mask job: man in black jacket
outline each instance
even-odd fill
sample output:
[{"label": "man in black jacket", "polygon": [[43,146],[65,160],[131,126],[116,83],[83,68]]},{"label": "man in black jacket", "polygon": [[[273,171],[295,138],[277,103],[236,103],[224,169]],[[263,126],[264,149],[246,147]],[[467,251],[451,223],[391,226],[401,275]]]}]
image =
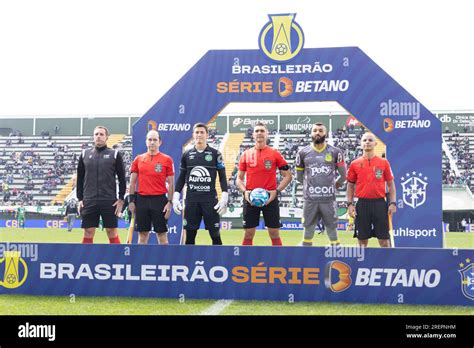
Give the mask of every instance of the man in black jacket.
[{"label": "man in black jacket", "polygon": [[[97,126],[94,130],[94,148],[83,150],[79,159],[77,170],[77,197],[79,201],[78,207],[82,218],[82,222],[81,227],[84,228],[84,234],[83,243],[93,243],[95,231],[99,224],[100,216],[102,218],[110,243],[120,244],[120,241],[117,229],[118,223],[118,217],[121,213],[124,202],[124,196],[126,189],[125,169],[122,157],[119,151],[108,148],[106,144],[109,134],[108,128],[101,126]],[[119,191],[117,200],[117,192],[116,177],[118,178],[119,184]]]}]

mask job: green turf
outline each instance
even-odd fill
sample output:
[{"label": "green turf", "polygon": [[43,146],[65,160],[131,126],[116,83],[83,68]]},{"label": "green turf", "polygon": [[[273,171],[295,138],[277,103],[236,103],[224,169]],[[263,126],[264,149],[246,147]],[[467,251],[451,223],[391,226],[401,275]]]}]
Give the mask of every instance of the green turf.
[{"label": "green turf", "polygon": [[[72,298],[65,296],[44,296],[0,295],[0,314],[7,315],[61,315],[65,314],[76,315],[199,315],[215,302],[214,300],[197,300],[159,299],[116,297],[78,297]],[[329,303],[297,302],[293,303],[266,301],[234,301],[222,311],[221,315],[474,315],[474,307],[453,306],[403,305],[373,304]],[[0,233],[0,242],[79,243],[82,239],[82,230],[76,229],[69,233],[64,229],[21,229],[1,228]],[[447,246],[451,248],[474,249],[474,233],[460,233],[452,232],[446,234]],[[243,237],[243,230],[223,230],[222,238],[224,245],[240,245]],[[282,231],[281,234],[284,245],[295,246],[301,242],[302,231]],[[271,245],[267,231],[257,231],[255,239],[255,245]],[[343,245],[355,245],[356,241],[349,232],[342,232],[339,237]],[[207,245],[211,243],[207,231],[200,230],[198,234],[197,244]],[[328,245],[327,235],[315,234],[314,245],[319,246]],[[98,230],[94,242],[99,243],[109,243],[105,232]],[[122,242],[126,240],[127,232],[126,228],[119,231]],[[373,247],[378,247],[376,241],[372,240],[369,245]]]},{"label": "green turf", "polygon": [[[65,296],[35,296],[13,295],[0,295],[0,306],[2,315],[134,315],[197,315],[201,314],[213,304],[215,300],[198,300],[158,299],[118,297],[78,297],[72,298]],[[401,305],[379,304],[371,304],[295,302],[296,303],[265,301],[232,301],[230,305],[224,309],[221,315],[474,315],[474,308],[458,306]]]},{"label": "green turf", "polygon": [[2,315],[115,315],[191,315],[198,314],[202,312],[215,302],[214,300],[193,300],[165,299],[132,298],[126,297],[79,297],[57,296],[36,296],[14,295],[0,295],[0,306]]},{"label": "green turf", "polygon": [[[51,243],[81,243],[83,233],[81,229],[74,229],[71,233],[64,229],[40,228],[32,229],[2,228],[0,231],[0,242],[28,242]],[[446,234],[446,243],[448,248],[474,249],[474,233],[451,232]],[[243,238],[243,230],[224,230],[221,232],[224,245],[241,245]],[[302,231],[290,230],[281,230],[281,237],[284,245],[291,246],[299,245],[302,238]],[[265,246],[272,245],[266,231],[258,230],[254,239],[254,245],[260,245]],[[339,239],[343,245],[356,245],[357,241],[352,237],[352,233],[348,232],[339,232]],[[206,230],[199,230],[196,240],[196,243],[200,245],[211,245],[211,240]],[[320,234],[316,233],[313,241],[313,245],[318,246],[325,246],[329,244],[328,237],[324,234]],[[109,243],[105,231],[97,230],[94,243]],[[126,240],[127,234],[127,229],[118,229],[122,243]],[[377,241],[373,238],[369,243],[369,247],[378,247]]]},{"label": "green turf", "polygon": [[324,302],[315,303],[311,302],[292,303],[263,301],[234,301],[220,314],[225,315],[248,315],[254,313],[262,315],[474,315],[474,308],[470,307],[454,306],[405,305],[401,304],[394,305],[390,304],[355,304],[349,303],[339,304]]}]

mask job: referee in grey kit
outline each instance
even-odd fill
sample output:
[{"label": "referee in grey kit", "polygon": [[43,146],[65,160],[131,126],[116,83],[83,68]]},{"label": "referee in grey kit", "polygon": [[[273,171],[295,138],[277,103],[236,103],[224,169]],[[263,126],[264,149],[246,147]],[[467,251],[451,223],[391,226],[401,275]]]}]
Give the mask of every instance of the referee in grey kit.
[{"label": "referee in grey kit", "polygon": [[[328,237],[332,245],[336,245],[340,244],[337,232],[337,206],[335,194],[337,188],[342,186],[346,178],[346,169],[341,150],[326,143],[327,130],[323,123],[317,123],[313,125],[311,133],[312,143],[299,151],[296,158],[296,167],[297,181],[303,184],[304,205],[303,210],[303,221],[304,233],[302,246],[311,246],[316,227],[321,219],[326,227]],[[336,170],[339,174],[339,178],[336,180],[337,175]]]}]

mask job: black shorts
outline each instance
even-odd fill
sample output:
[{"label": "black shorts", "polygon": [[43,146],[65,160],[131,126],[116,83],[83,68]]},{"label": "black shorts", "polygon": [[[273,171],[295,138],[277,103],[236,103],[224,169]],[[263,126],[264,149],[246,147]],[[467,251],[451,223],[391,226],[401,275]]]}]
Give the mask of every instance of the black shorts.
[{"label": "black shorts", "polygon": [[278,198],[276,198],[266,206],[260,207],[253,206],[244,199],[243,214],[243,228],[253,228],[258,226],[260,221],[260,212],[263,212],[263,216],[266,228],[280,228],[282,225],[280,219],[280,215]]},{"label": "black shorts", "polygon": [[185,202],[183,228],[190,230],[198,230],[200,226],[201,220],[203,217],[206,230],[219,229],[220,225],[220,217],[214,207],[218,202],[217,198],[216,200],[204,202]]},{"label": "black shorts", "polygon": [[374,237],[381,239],[390,239],[388,216],[388,207],[385,199],[382,198],[378,199],[359,199],[356,205],[356,213],[354,235],[356,237],[360,240],[365,240]]},{"label": "black shorts", "polygon": [[118,224],[118,218],[115,214],[116,207],[112,205],[117,201],[115,200],[83,200],[83,207],[81,210],[81,218],[82,216],[81,228],[86,228],[99,227],[99,222],[101,216],[102,218],[104,228],[117,228]]},{"label": "black shorts", "polygon": [[168,202],[168,197],[165,194],[161,195],[151,195],[149,196],[137,195],[136,201],[135,224],[135,229],[140,232],[147,232],[151,230],[152,225],[155,232],[160,233],[164,233],[168,231],[167,220],[165,219],[163,210]]}]

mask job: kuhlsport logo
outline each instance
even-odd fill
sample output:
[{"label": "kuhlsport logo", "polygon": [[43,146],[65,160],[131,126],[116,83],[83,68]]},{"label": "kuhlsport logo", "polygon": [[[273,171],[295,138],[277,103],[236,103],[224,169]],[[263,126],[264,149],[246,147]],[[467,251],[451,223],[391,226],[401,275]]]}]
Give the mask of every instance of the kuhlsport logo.
[{"label": "kuhlsport logo", "polygon": [[459,264],[460,268],[459,272],[461,276],[461,289],[464,296],[470,300],[474,300],[474,263],[470,263],[471,261],[469,258],[465,259],[466,265],[463,261]]},{"label": "kuhlsport logo", "polygon": [[[0,286],[10,289],[18,288],[25,282],[28,275],[28,268],[26,262],[21,257],[21,253],[18,251],[5,251],[4,256],[0,260],[0,265],[4,264],[5,269],[4,272],[3,280],[0,280]],[[20,264],[22,267],[22,276],[20,279]]]},{"label": "kuhlsport logo", "polygon": [[275,14],[269,15],[270,20],[262,29],[259,36],[259,47],[267,57],[276,62],[285,62],[297,56],[303,47],[304,41],[304,36],[301,27],[294,21],[296,14]]},{"label": "kuhlsport logo", "polygon": [[349,288],[352,283],[352,280],[350,276],[352,271],[350,266],[345,263],[341,261],[336,260],[327,263],[325,267],[325,287],[333,292],[341,292]]}]

